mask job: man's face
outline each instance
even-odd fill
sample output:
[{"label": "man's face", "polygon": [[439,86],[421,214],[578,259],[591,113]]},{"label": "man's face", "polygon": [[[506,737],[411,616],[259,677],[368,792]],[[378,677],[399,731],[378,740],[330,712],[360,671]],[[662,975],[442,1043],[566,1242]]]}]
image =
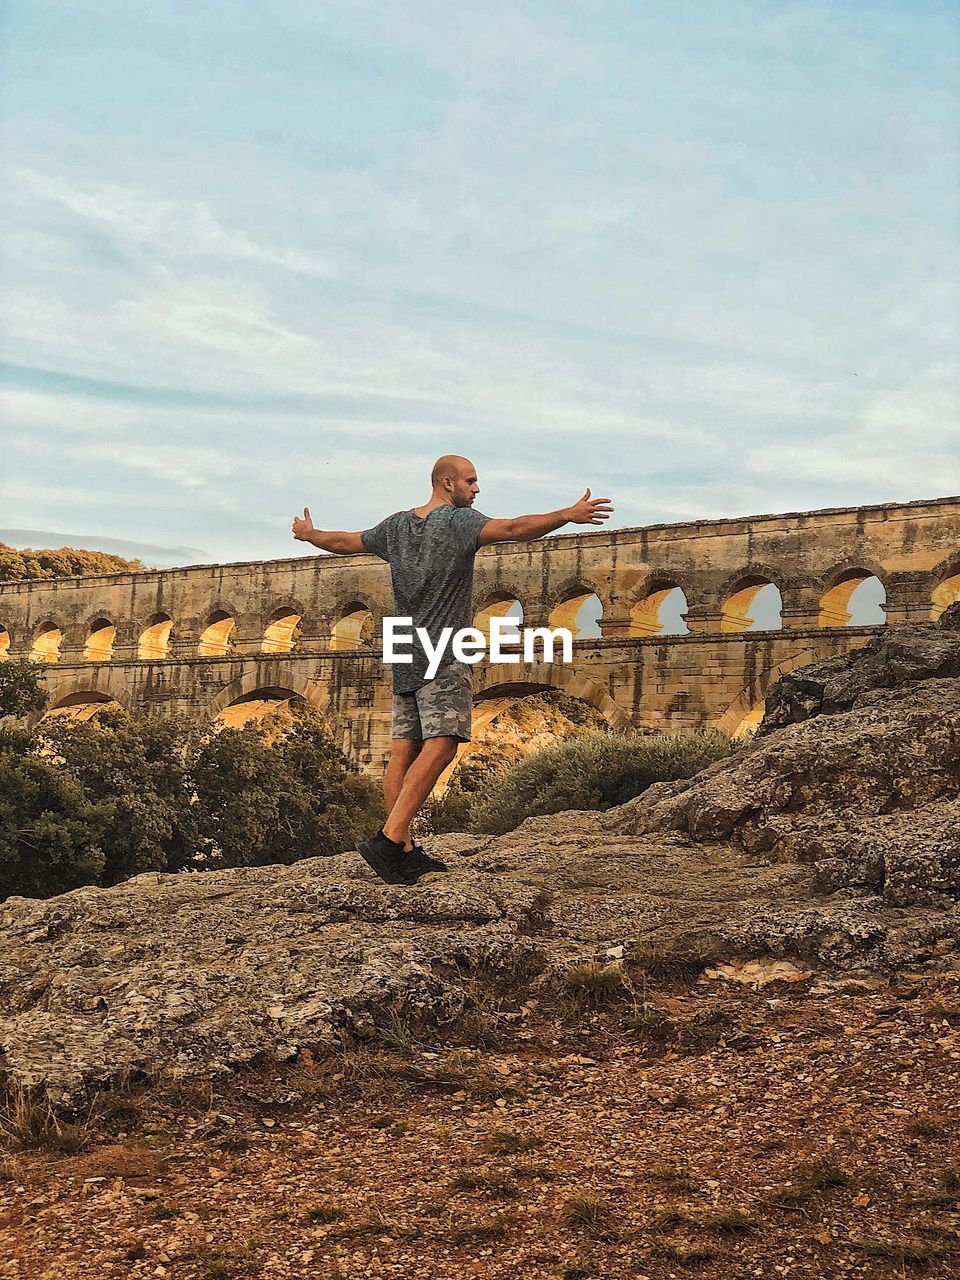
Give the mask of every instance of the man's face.
[{"label": "man's face", "polygon": [[456,477],[452,482],[453,487],[451,496],[455,507],[468,507],[472,505],[476,496],[479,492],[479,486],[475,470],[471,463],[460,468]]}]

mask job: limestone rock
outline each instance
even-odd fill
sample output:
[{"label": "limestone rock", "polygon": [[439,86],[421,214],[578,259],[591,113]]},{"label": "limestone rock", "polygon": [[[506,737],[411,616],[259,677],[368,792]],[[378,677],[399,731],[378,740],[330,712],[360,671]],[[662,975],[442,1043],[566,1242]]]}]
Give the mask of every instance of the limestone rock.
[{"label": "limestone rock", "polygon": [[623,808],[622,824],[639,834],[679,830],[695,841],[736,841],[745,851],[814,866],[818,890],[851,888],[877,894],[890,906],[949,905],[960,899],[960,631],[930,626],[892,631],[857,653],[804,668],[785,677],[771,691],[766,729],[733,760],[721,762],[692,779],[655,786]]},{"label": "limestone rock", "polygon": [[953,604],[942,616],[939,625],[932,624],[890,629],[877,635],[861,649],[800,668],[783,676],[768,691],[764,716],[758,729],[759,736],[815,716],[849,710],[869,691],[902,687],[913,681],[960,676],[960,610]]}]

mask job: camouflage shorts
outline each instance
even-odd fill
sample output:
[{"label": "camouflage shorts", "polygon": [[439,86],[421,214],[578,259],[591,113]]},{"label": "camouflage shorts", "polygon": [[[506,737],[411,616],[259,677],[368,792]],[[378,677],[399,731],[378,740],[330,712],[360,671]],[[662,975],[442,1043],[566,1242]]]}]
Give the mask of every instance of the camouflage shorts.
[{"label": "camouflage shorts", "polygon": [[454,737],[463,742],[471,741],[473,700],[472,695],[472,666],[454,661],[440,670],[435,678],[413,693],[393,694],[391,737],[422,740],[435,737]]}]

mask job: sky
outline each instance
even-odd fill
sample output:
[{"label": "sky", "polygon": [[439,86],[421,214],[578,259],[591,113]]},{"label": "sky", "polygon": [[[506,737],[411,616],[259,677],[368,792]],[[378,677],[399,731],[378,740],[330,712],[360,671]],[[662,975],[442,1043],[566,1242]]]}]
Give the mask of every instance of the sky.
[{"label": "sky", "polygon": [[313,554],[289,529],[305,504],[320,529],[366,529],[391,511],[427,501],[429,465],[440,452],[464,452],[478,467],[481,511],[499,517],[566,507],[586,489],[615,502],[611,527],[942,496],[960,493],[960,254],[957,149],[960,121],[960,9],[952,2],[583,1],[295,0],[133,4],[109,0],[6,0],[3,63],[2,430],[0,524],[5,530],[137,543],[156,564]]}]

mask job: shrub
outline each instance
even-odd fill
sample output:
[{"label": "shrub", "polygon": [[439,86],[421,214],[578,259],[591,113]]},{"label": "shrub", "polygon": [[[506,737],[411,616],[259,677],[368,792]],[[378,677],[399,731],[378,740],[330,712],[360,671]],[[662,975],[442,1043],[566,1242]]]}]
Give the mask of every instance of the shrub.
[{"label": "shrub", "polygon": [[188,864],[196,848],[196,818],[186,774],[189,757],[199,739],[197,729],[186,721],[152,716],[132,716],[119,709],[109,709],[83,722],[64,718],[44,720],[38,728],[41,747],[62,761],[62,771],[77,781],[89,801],[97,806],[103,820],[100,839],[104,862],[101,884],[110,885],[145,871],[174,871]]},{"label": "shrub", "polygon": [[305,704],[288,711],[283,733],[278,736],[279,723],[268,718],[258,726],[251,723],[237,729],[224,729],[204,742],[191,766],[200,842],[217,866],[249,866],[279,862],[288,864],[304,857],[344,852],[378,829],[385,816],[379,788],[360,773],[338,748],[321,716]]},{"label": "shrub", "polygon": [[48,760],[29,753],[33,742],[27,733],[0,729],[0,900],[12,894],[42,898],[99,881],[105,864],[100,842],[105,823],[105,813],[90,802],[79,783]]},{"label": "shrub", "polygon": [[45,898],[88,883],[110,885],[147,870],[174,871],[188,867],[261,865],[347,850],[378,828],[384,817],[379,788],[356,770],[338,749],[321,717],[304,705],[284,720],[205,734],[188,721],[130,714],[114,708],[83,722],[61,717],[43,721],[34,734],[9,722],[0,726],[0,898],[15,894]]},{"label": "shrub", "polygon": [[26,660],[8,660],[0,663],[0,716],[24,717],[34,712],[42,711],[46,705],[47,696],[39,677],[36,664]]},{"label": "shrub", "polygon": [[689,777],[737,749],[730,739],[718,731],[690,731],[672,735],[631,736],[593,731],[529,755],[478,791],[470,806],[470,829],[497,835],[507,833],[528,817],[555,813],[567,809],[606,809],[639,795],[652,783]]}]

